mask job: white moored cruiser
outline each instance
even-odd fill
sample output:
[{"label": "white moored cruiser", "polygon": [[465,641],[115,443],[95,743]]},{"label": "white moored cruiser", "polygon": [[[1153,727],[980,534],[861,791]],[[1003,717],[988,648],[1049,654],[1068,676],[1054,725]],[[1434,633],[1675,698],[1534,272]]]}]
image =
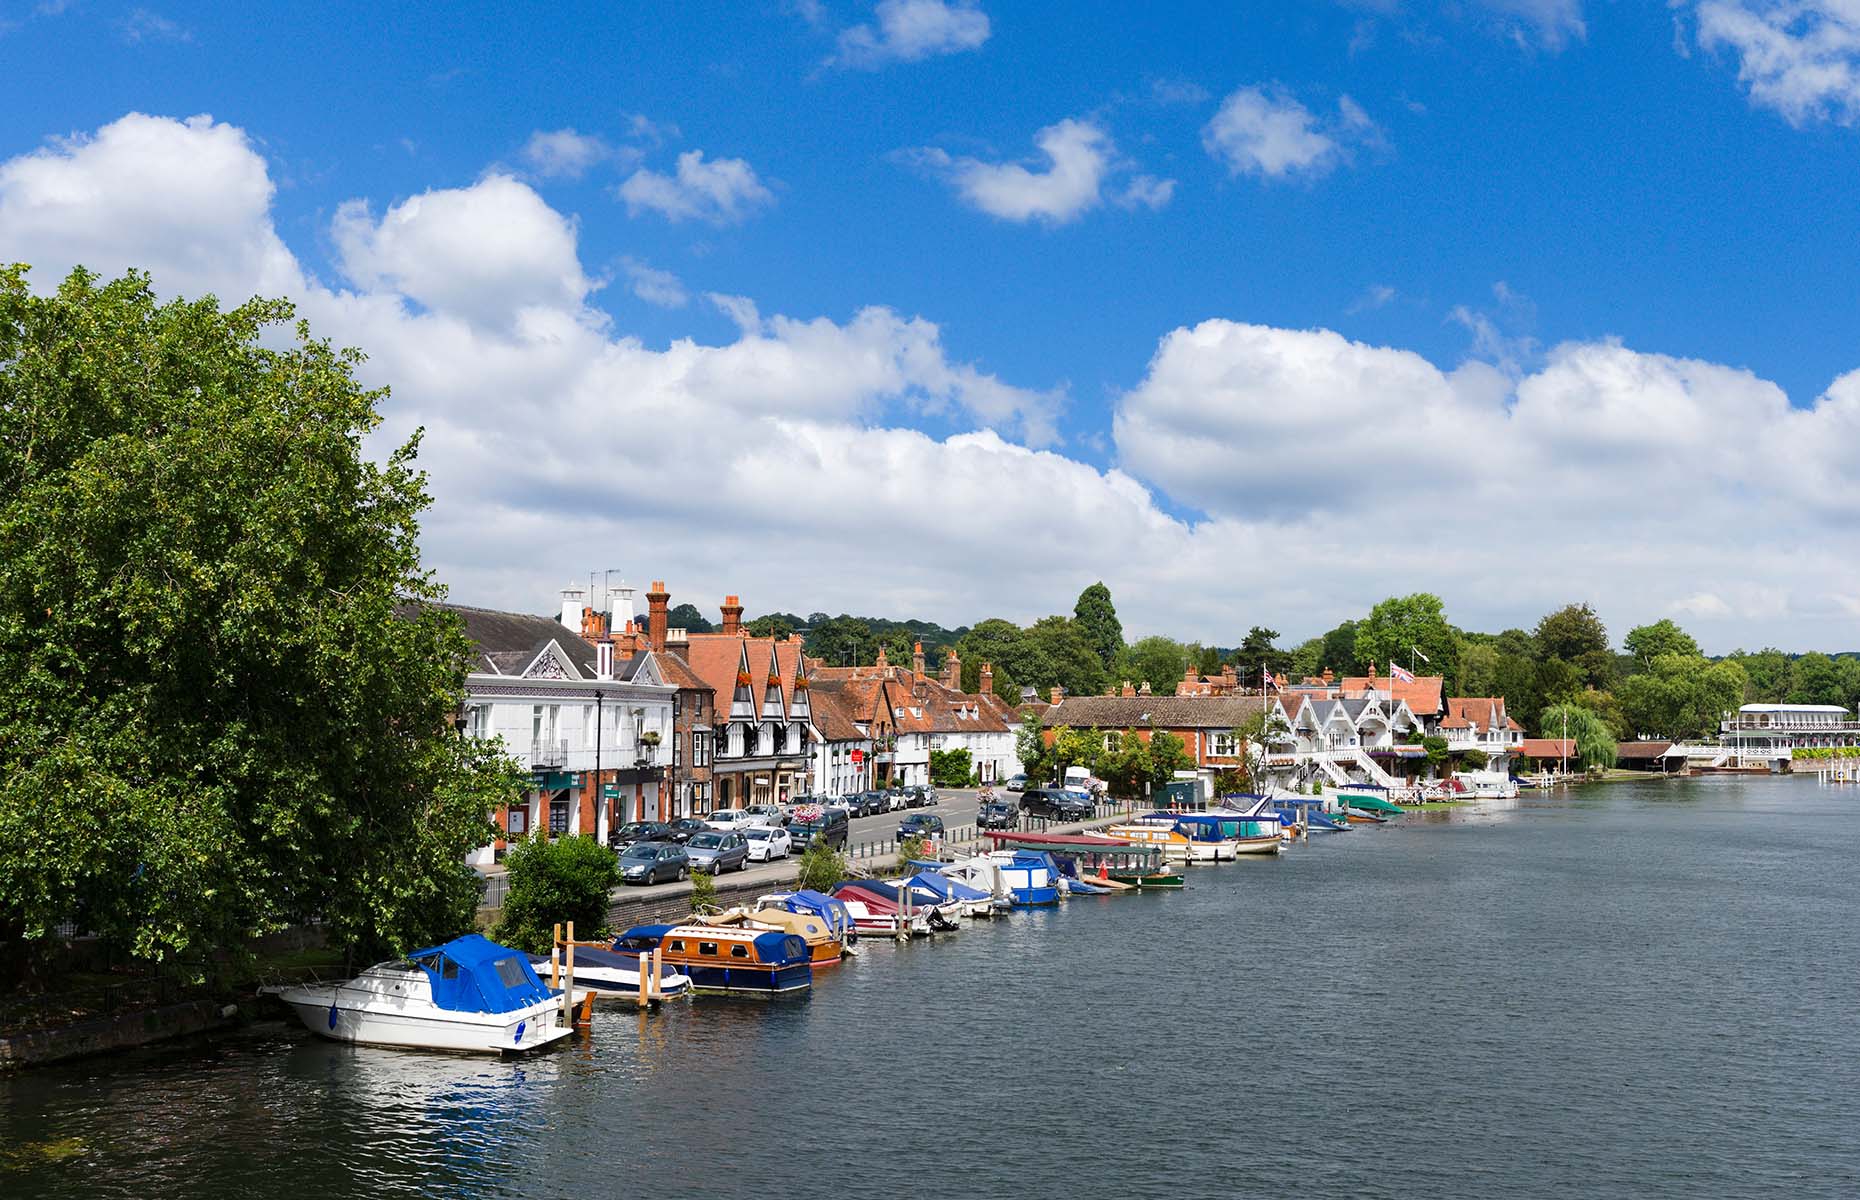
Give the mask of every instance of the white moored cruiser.
[{"label": "white moored cruiser", "polygon": [[265,989],[289,1005],[312,1032],[332,1040],[362,1044],[483,1053],[514,1053],[539,1049],[569,1035],[562,993],[543,984],[524,954],[473,934],[372,967],[349,981]]}]

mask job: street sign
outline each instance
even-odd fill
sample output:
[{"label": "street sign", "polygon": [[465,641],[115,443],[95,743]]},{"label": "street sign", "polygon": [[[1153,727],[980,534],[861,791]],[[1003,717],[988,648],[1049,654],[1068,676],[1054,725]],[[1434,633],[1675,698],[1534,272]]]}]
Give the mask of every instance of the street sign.
[{"label": "street sign", "polygon": [[851,753],[851,761],[856,765],[862,764],[864,757],[864,751],[860,749],[853,749]]},{"label": "street sign", "polygon": [[605,784],[602,790],[604,798],[611,799],[619,798],[620,793],[618,784]]}]

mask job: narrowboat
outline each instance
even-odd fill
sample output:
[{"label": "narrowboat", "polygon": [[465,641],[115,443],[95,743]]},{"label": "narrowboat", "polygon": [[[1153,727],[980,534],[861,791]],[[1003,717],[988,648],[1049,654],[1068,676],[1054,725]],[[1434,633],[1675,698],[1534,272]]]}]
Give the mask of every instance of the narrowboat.
[{"label": "narrowboat", "polygon": [[615,940],[616,949],[637,952],[660,948],[663,961],[679,968],[698,990],[771,995],[805,990],[812,985],[811,951],[801,936],[780,931],[700,925],[641,925],[628,930]]},{"label": "narrowboat", "polygon": [[[1188,835],[1175,828],[1173,819],[1159,823],[1136,821],[1108,826],[1100,832],[1106,837],[1135,844],[1154,846],[1160,850],[1167,861],[1185,863],[1196,860],[1196,849]],[[1207,845],[1205,861],[1214,861],[1212,847]]]},{"label": "narrowboat", "polygon": [[[600,994],[637,999],[645,968],[641,955],[634,953],[576,943],[574,964],[574,984],[584,986]],[[688,977],[661,964],[655,993],[664,999],[687,995],[692,984]],[[528,960],[540,978],[550,977],[555,964],[549,956],[528,955]]]},{"label": "narrowboat", "polygon": [[[506,1054],[532,1051],[565,1039],[573,1030],[565,1016],[563,993],[542,983],[525,954],[472,934],[371,967],[347,982],[264,988],[292,1009],[310,1032],[334,1041],[401,1048]],[[578,989],[576,1001],[591,993]]]}]

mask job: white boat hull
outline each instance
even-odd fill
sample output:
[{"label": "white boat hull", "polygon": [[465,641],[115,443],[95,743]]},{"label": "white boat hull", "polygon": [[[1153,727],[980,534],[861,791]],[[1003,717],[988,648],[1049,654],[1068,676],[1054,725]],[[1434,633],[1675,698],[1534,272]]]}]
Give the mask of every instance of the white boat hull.
[{"label": "white boat hull", "polygon": [[396,1003],[396,998],[344,985],[318,985],[284,989],[278,994],[311,1032],[335,1042],[473,1053],[520,1053],[540,1049],[570,1035],[572,1029],[563,1023],[560,997],[506,1013],[457,1012],[438,1008],[427,999]]}]

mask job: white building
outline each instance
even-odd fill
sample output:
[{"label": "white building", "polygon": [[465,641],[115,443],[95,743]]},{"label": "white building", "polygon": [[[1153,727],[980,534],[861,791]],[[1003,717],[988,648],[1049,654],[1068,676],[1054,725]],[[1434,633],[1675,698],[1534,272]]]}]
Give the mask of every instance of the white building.
[{"label": "white building", "polygon": [[664,682],[652,652],[643,650],[617,662],[611,641],[590,642],[551,618],[448,605],[463,621],[476,653],[466,680],[463,735],[497,742],[529,775],[524,801],[492,816],[508,836],[473,857],[474,866],[492,862],[509,840],[542,830],[554,835],[587,833],[605,841],[617,824],[662,817],[665,747],[672,740],[674,687]]},{"label": "white building", "polygon": [[1759,703],[1745,705],[1721,723],[1720,744],[1736,765],[1788,762],[1794,749],[1860,746],[1860,723],[1846,707],[1834,705]]}]

